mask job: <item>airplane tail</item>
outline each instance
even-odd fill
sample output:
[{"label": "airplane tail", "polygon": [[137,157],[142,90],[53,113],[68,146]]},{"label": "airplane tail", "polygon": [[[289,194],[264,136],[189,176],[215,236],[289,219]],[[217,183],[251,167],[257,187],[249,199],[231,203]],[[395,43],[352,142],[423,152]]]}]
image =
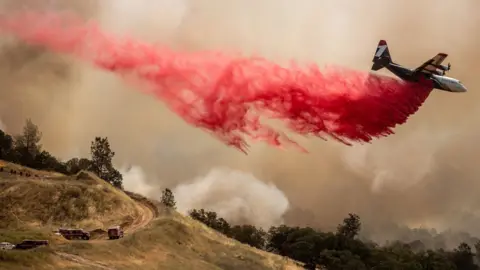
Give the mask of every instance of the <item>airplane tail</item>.
[{"label": "airplane tail", "polygon": [[372,60],[373,64],[371,68],[371,70],[377,71],[388,65],[388,64],[392,62],[392,61],[388,47],[387,42],[384,40],[380,40],[377,46],[375,54]]}]

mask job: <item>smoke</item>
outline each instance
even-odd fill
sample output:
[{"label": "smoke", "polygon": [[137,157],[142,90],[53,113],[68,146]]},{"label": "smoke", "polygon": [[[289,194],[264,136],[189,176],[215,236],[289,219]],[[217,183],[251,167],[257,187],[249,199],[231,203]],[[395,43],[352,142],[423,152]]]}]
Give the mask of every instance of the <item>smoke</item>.
[{"label": "smoke", "polygon": [[155,187],[149,184],[146,177],[147,177],[141,166],[130,165],[128,166],[124,166],[120,167],[119,171],[123,177],[123,185],[124,189],[135,193],[140,194],[149,198],[158,200],[159,198],[158,194],[154,191]]},{"label": "smoke", "polygon": [[[345,162],[349,169],[364,178],[372,180],[371,185],[372,192],[376,193],[383,192],[389,189],[394,190],[404,191],[422,182],[436,166],[435,155],[438,146],[446,143],[455,137],[453,132],[436,133],[436,136],[432,136],[433,130],[427,131],[422,129],[408,133],[401,141],[389,146],[382,142],[379,142],[373,145],[357,145],[349,149],[345,149],[344,154]],[[409,149],[407,153],[404,148],[409,145],[416,144],[423,146],[417,149]],[[409,158],[401,159],[397,157],[409,155]]]},{"label": "smoke", "polygon": [[[85,16],[99,19],[109,30],[187,50],[214,49],[258,54],[283,64],[291,59],[323,65],[334,63],[368,71],[378,39],[386,39],[394,61],[414,68],[440,51],[448,53],[452,66],[450,76],[460,79],[471,91],[460,95],[437,91],[433,92],[419,111],[404,125],[397,128],[393,136],[375,141],[371,144],[353,147],[299,137],[298,142],[312,153],[308,154],[277,150],[258,144],[254,145],[248,157],[229,148],[203,132],[190,127],[150,97],[136,93],[115,76],[93,69],[65,56],[55,54],[0,37],[0,93],[4,106],[0,106],[0,117],[11,132],[19,132],[27,116],[39,124],[44,136],[43,146],[57,156],[69,156],[76,148],[87,156],[90,142],[95,136],[108,136],[118,164],[138,164],[145,172],[146,183],[152,187],[152,194],[160,194],[160,187],[174,187],[220,166],[252,173],[262,181],[274,183],[287,197],[292,209],[302,208],[304,215],[299,212],[289,214],[286,222],[307,223],[327,227],[337,225],[348,212],[358,212],[366,226],[371,226],[377,235],[389,231],[383,225],[391,223],[461,230],[480,235],[478,227],[480,201],[477,161],[480,156],[476,140],[480,134],[478,116],[480,95],[475,90],[480,84],[477,77],[480,19],[476,13],[480,5],[478,1],[421,0],[414,2],[369,0],[275,1],[236,0],[228,1],[212,0],[156,1],[154,6],[141,1],[121,1],[106,0],[83,7],[70,7]],[[25,1],[9,0],[4,2],[19,3]]]},{"label": "smoke", "polygon": [[[278,225],[284,222],[283,218],[287,211],[289,206],[288,200],[285,194],[272,183],[266,183],[256,178],[253,174],[226,168],[213,168],[206,175],[197,177],[176,186],[172,189],[177,203],[177,210],[187,216],[189,210],[202,208],[209,211],[215,211],[220,216],[235,224],[250,224],[268,229],[271,226]],[[152,199],[160,200],[161,194],[158,190],[163,189],[158,180],[154,181],[158,185],[154,186],[149,184],[145,173],[140,166],[131,165],[129,166],[124,166],[119,169],[123,176],[123,184],[125,189],[143,195]]]},{"label": "smoke", "polygon": [[265,183],[258,179],[253,175],[249,173],[223,168],[214,168],[204,176],[195,178],[193,181],[176,186],[173,191],[178,201],[177,207],[179,211],[186,214],[190,209],[204,209],[217,212],[218,215],[235,224],[250,224],[268,229],[269,227],[283,223],[283,216],[287,211],[289,204],[288,200],[283,192],[278,189],[273,183]]}]

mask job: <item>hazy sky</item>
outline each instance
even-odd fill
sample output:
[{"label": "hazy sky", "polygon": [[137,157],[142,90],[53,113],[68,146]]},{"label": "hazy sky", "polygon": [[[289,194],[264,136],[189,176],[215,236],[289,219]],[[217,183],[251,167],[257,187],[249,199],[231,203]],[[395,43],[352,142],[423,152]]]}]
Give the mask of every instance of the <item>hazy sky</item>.
[{"label": "hazy sky", "polygon": [[[285,203],[313,213],[317,223],[326,226],[336,225],[349,212],[357,212],[366,223],[390,222],[460,229],[478,233],[480,198],[476,161],[480,156],[476,138],[480,135],[477,117],[480,94],[476,91],[480,40],[476,37],[480,27],[477,11],[480,5],[478,1],[419,0],[415,2],[375,0],[305,0],[301,1],[271,0],[183,0],[163,0],[146,4],[147,1],[105,0],[89,1],[70,8],[80,11],[85,17],[97,19],[109,31],[133,36],[151,42],[159,42],[179,49],[237,51],[262,55],[274,61],[283,62],[293,59],[321,64],[338,64],[368,71],[378,39],[387,39],[394,61],[414,67],[440,52],[447,52],[453,67],[449,75],[459,78],[469,89],[469,93],[459,94],[434,91],[422,108],[404,125],[396,129],[396,135],[376,140],[371,144],[349,147],[330,140],[299,139],[311,154],[275,149],[260,143],[255,144],[248,156],[232,148],[228,148],[205,132],[189,126],[165,108],[162,102],[140,93],[117,77],[70,58],[29,47],[9,38],[1,38],[0,65],[0,119],[9,132],[18,132],[28,116],[41,126],[44,136],[44,147],[65,159],[75,155],[88,155],[90,141],[96,136],[108,136],[115,151],[118,166],[136,165],[135,171],[128,174],[126,186],[152,196],[159,196],[161,187],[175,187],[188,197],[185,188],[191,188],[196,200],[183,199],[184,207],[211,207],[230,216],[240,215],[245,218],[245,208],[259,206],[250,219],[261,213],[277,213],[271,217],[273,223],[281,217]],[[19,0],[4,0],[3,9],[18,7]],[[215,183],[216,189],[204,189],[200,192],[202,184]],[[59,8],[61,1],[51,1],[50,8]],[[217,168],[231,168],[231,172],[218,173]],[[242,202],[235,208],[230,197]],[[248,196],[262,190],[264,195]],[[308,218],[298,212],[297,219]],[[276,185],[259,185],[259,181]],[[227,188],[233,182],[236,189]]]}]

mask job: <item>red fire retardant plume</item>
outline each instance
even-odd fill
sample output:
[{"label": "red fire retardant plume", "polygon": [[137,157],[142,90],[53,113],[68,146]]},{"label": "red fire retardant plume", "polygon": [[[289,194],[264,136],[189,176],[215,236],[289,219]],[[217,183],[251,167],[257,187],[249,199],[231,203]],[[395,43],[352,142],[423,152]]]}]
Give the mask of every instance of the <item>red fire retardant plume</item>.
[{"label": "red fire retardant plume", "polygon": [[141,89],[163,101],[172,110],[190,124],[210,131],[222,141],[243,151],[247,148],[246,137],[264,140],[275,146],[282,146],[284,142],[296,144],[281,132],[260,121],[260,116],[282,120],[290,130],[301,135],[311,135],[323,138],[327,135],[349,145],[353,142],[370,142],[372,138],[393,134],[392,128],[405,122],[410,114],[415,113],[431,92],[431,85],[410,84],[391,78],[343,68],[331,68],[323,71],[313,65],[302,68],[294,65],[286,68],[261,58],[248,57],[209,52],[182,53],[128,38],[113,36],[103,32],[95,23],[82,21],[70,15],[35,13],[0,16],[0,31],[4,34],[11,34],[28,43],[43,46],[53,51],[68,54],[90,62],[96,67],[144,82]]}]

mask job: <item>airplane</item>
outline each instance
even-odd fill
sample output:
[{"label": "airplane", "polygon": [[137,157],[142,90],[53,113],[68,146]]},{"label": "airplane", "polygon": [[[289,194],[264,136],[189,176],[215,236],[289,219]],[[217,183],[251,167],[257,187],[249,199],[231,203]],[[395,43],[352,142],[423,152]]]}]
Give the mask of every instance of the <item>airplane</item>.
[{"label": "airplane", "polygon": [[457,79],[445,76],[446,72],[449,71],[451,67],[450,63],[446,66],[441,64],[448,55],[444,53],[439,53],[434,57],[425,62],[420,66],[415,69],[408,68],[393,62],[389,50],[386,40],[380,40],[377,47],[375,54],[372,61],[373,63],[371,70],[376,71],[385,68],[403,80],[411,82],[418,82],[422,79],[427,79],[433,83],[433,88],[436,89],[451,92],[466,92],[467,90],[465,86]]}]

